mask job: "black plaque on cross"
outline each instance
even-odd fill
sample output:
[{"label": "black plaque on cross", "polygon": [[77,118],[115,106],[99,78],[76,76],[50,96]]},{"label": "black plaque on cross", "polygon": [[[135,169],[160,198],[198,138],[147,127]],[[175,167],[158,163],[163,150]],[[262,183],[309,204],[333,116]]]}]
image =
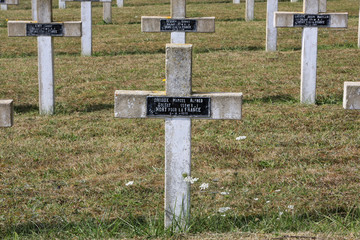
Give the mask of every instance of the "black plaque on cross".
[{"label": "black plaque on cross", "polygon": [[206,97],[163,97],[147,96],[147,116],[170,116],[172,117],[177,116],[182,117],[186,116],[193,117],[210,117],[211,99]]},{"label": "black plaque on cross", "polygon": [[0,3],[5,3],[5,0],[0,0]]},{"label": "black plaque on cross", "polygon": [[331,19],[330,15],[320,14],[322,15],[312,14],[295,14],[294,17],[294,27],[329,27],[330,25],[330,19]]},{"label": "black plaque on cross", "polygon": [[63,24],[59,23],[29,23],[27,24],[26,25],[26,35],[29,36],[63,36]]},{"label": "black plaque on cross", "polygon": [[161,19],[160,22],[160,31],[165,32],[196,32],[197,30],[197,20],[193,19]]}]

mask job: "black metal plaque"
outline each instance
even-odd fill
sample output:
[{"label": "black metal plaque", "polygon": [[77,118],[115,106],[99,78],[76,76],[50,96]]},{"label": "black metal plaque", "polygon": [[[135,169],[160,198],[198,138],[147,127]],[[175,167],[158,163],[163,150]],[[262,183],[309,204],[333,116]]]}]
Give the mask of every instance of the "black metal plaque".
[{"label": "black metal plaque", "polygon": [[163,32],[196,32],[197,30],[197,20],[193,19],[161,19],[160,22],[160,31]]},{"label": "black metal plaque", "polygon": [[38,23],[28,23],[30,24],[26,24],[26,35],[29,36],[63,36],[63,24],[59,23],[53,23],[55,24],[49,23],[50,24]]},{"label": "black metal plaque", "polygon": [[5,0],[0,0],[0,3],[5,3]]},{"label": "black metal plaque", "polygon": [[329,27],[330,25],[330,15],[320,14],[322,15],[310,14],[295,14],[294,17],[294,26],[297,27]]},{"label": "black metal plaque", "polygon": [[210,109],[211,99],[204,97],[156,97],[148,96],[147,99],[147,116],[177,116],[182,117],[186,116],[193,117],[210,117]]}]

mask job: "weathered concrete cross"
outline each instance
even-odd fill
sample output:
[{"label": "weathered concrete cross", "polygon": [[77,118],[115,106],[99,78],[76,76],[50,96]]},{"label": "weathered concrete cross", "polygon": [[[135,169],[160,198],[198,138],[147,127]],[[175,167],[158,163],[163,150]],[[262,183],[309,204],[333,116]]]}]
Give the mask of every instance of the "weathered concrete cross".
[{"label": "weathered concrete cross", "polygon": [[[107,11],[111,10],[111,0],[64,0],[66,1],[70,1],[81,2],[81,17],[82,27],[81,48],[81,54],[84,56],[91,56],[92,54],[92,6],[91,2],[98,2],[107,3],[104,7],[104,12]],[[109,5],[110,2],[110,7]]]},{"label": "weathered concrete cross", "polygon": [[13,124],[14,113],[13,106],[13,100],[0,100],[0,127],[11,127]]},{"label": "weathered concrete cross", "polygon": [[301,76],[301,92],[300,97],[301,103],[310,104],[314,104],[316,97],[316,79],[317,57],[317,49],[318,27],[336,28],[347,28],[348,13],[333,13],[319,14],[319,0],[304,0],[304,13],[280,12],[275,12],[275,27],[303,27],[302,44]]},{"label": "weathered concrete cross", "polygon": [[[103,5],[103,19],[105,23],[111,23],[112,21],[112,14],[111,1],[107,2],[104,2]],[[64,9],[66,8],[66,4],[65,0],[59,0],[59,9]]]},{"label": "weathered concrete cross", "polygon": [[242,112],[242,93],[192,93],[192,45],[188,44],[166,44],[166,92],[136,91],[129,91],[119,90],[115,92],[115,118],[165,118],[165,228],[172,227],[185,229],[189,220],[190,206],[190,184],[184,181],[184,177],[191,176],[191,118],[204,119],[229,119],[240,120]]},{"label": "weathered concrete cross", "polygon": [[[278,0],[267,0],[267,9],[266,36],[266,51],[270,52],[278,50],[277,49],[277,29],[274,25],[274,13],[278,11]],[[326,10],[327,0],[319,0],[319,12],[323,12],[322,13],[326,12]]]},{"label": "weathered concrete cross", "polygon": [[19,0],[0,0],[0,10],[7,10],[7,5],[17,5],[19,4]]},{"label": "weathered concrete cross", "polygon": [[37,17],[38,21],[8,21],[8,37],[21,37],[30,36],[32,37],[36,36],[38,41],[38,67],[40,114],[53,114],[55,110],[54,81],[54,70],[53,37],[81,37],[81,22],[77,21],[65,22],[52,22],[52,0],[37,0]]},{"label": "weathered concrete cross", "polygon": [[184,44],[186,41],[186,32],[211,33],[215,32],[215,17],[190,18],[186,18],[186,0],[171,0],[171,17],[167,17],[143,16],[141,19],[141,27],[143,32],[171,32],[171,43],[180,43]]}]

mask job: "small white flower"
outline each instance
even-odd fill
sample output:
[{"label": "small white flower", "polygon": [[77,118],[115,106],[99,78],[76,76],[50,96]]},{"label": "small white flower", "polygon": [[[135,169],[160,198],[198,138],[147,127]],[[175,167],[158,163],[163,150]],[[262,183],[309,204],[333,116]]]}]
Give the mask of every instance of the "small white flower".
[{"label": "small white flower", "polygon": [[237,140],[245,140],[246,138],[246,136],[240,136],[235,139]]},{"label": "small white flower", "polygon": [[126,186],[130,186],[134,184],[134,181],[130,181],[125,184]]},{"label": "small white flower", "polygon": [[266,201],[266,203],[270,203],[270,201]]},{"label": "small white flower", "polygon": [[221,195],[229,195],[229,192],[220,192]]},{"label": "small white flower", "polygon": [[260,199],[258,198],[254,198],[255,201],[258,201]]},{"label": "small white flower", "polygon": [[190,176],[188,176],[183,179],[185,180],[183,181],[188,182],[192,184],[200,179],[198,178],[193,178]]},{"label": "small white flower", "polygon": [[219,208],[218,212],[220,213],[224,213],[232,208],[228,207],[222,207],[220,208]]},{"label": "small white flower", "polygon": [[198,187],[202,190],[204,190],[208,188],[209,186],[209,184],[207,183],[203,183]]},{"label": "small white flower", "polygon": [[294,209],[294,205],[289,205],[286,207],[292,210]]},{"label": "small white flower", "polygon": [[280,218],[283,214],[283,212],[279,212],[279,216]]},{"label": "small white flower", "polygon": [[227,214],[224,214],[220,216],[224,217],[227,216],[225,215]]},{"label": "small white flower", "polygon": [[274,191],[276,192],[280,192],[282,190],[278,189],[276,190]]}]

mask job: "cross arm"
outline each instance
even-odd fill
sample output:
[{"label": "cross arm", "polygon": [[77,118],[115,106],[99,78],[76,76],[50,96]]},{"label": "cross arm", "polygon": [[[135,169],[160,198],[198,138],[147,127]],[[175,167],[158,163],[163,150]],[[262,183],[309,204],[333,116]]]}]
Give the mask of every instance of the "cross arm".
[{"label": "cross arm", "polygon": [[[274,25],[279,28],[280,27],[296,27],[294,24],[294,15],[309,15],[299,12],[275,12]],[[324,16],[330,16],[330,20],[329,25],[325,27],[335,28],[346,28],[348,24],[348,13],[327,13],[325,14],[317,14],[315,15]]]},{"label": "cross arm", "polygon": [[[165,92],[143,91],[117,90],[115,93],[115,103],[114,112],[116,118],[147,118],[146,112],[147,114],[146,98],[149,96],[157,96],[166,97]],[[236,120],[240,120],[242,116],[242,93],[193,93],[190,97],[203,97],[210,98],[211,102],[210,117],[205,117],[201,119],[219,119]]]},{"label": "cross arm", "polygon": [[[165,17],[151,16],[143,16],[141,19],[141,28],[142,32],[163,32],[161,29],[161,21],[169,20],[180,21],[188,22],[182,25],[184,26],[185,24],[196,24],[196,30],[189,30],[188,32],[208,33],[212,33],[215,32],[215,17],[211,17],[191,18],[172,18],[164,16]],[[190,27],[189,25],[187,26]],[[185,32],[187,31],[186,29]]]},{"label": "cross arm", "polygon": [[[38,22],[30,21],[8,21],[8,36],[11,37],[23,37],[27,36],[27,24],[35,24]],[[66,22],[60,22],[48,23],[51,24],[61,24],[63,27],[63,35],[61,36],[68,37],[80,37],[82,32],[81,31],[81,21],[68,21]]]},{"label": "cross arm", "polygon": [[4,2],[0,2],[0,4],[13,5],[18,5],[19,4],[19,0],[5,0]]}]

